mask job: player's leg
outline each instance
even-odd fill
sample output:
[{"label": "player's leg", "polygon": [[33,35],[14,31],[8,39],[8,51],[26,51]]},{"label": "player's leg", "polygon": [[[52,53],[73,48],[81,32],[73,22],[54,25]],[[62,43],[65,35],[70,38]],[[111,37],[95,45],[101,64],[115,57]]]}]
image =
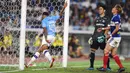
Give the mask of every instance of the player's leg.
[{"label": "player's leg", "polygon": [[[90,68],[93,68],[94,70],[94,65],[95,57],[95,53],[96,49],[91,49],[91,52],[89,56],[90,56]],[[89,68],[89,70],[90,70],[90,69]]]},{"label": "player's leg", "polygon": [[122,65],[118,55],[116,54],[117,50],[117,48],[113,48],[115,49],[112,49],[112,54],[113,58],[120,68],[123,68],[123,65]]},{"label": "player's leg", "polygon": [[[54,60],[55,61],[54,57],[53,59],[48,50],[48,48],[49,47],[45,48],[45,51],[44,49],[42,55],[43,53],[48,60],[49,60],[50,64],[50,69],[53,65]],[[51,42],[46,45],[48,46],[52,46],[50,45],[55,41],[55,37],[50,35],[49,35],[47,39],[48,40]],[[43,42],[44,44],[44,41]]]},{"label": "player's leg", "polygon": [[111,44],[107,43],[105,48],[104,51],[103,63],[103,67],[101,68],[96,68],[100,71],[106,71],[107,69],[107,65],[109,57],[109,53],[113,47],[109,45]]},{"label": "player's leg", "polygon": [[27,67],[31,65],[29,64],[31,64],[39,57],[41,52],[43,52],[44,49],[49,47],[45,46],[47,45],[47,43],[44,36],[43,36],[42,40],[42,44],[38,50],[33,56],[30,61],[29,61],[27,65],[24,65]]},{"label": "player's leg", "polygon": [[46,49],[45,47],[45,50],[43,50],[42,54],[47,58],[50,63],[50,68],[53,66],[54,58],[53,59],[49,52],[47,47]]},{"label": "player's leg", "polygon": [[[50,62],[50,63],[54,61],[54,58],[53,60],[50,54],[47,49],[48,49],[48,43],[46,41],[44,36],[43,35],[42,45],[34,55],[26,66],[27,67],[35,61],[40,55],[41,52],[42,54],[42,51],[45,56]],[[51,41],[51,40],[50,39],[50,41]]]},{"label": "player's leg", "polygon": [[121,38],[115,38],[115,47],[116,48],[112,49],[112,54],[113,58],[118,65],[119,67],[118,73],[119,73],[123,71],[125,71],[125,69],[122,64],[120,60],[118,55],[117,54],[117,48],[119,45]]},{"label": "player's leg", "polygon": [[41,52],[43,52],[43,50],[46,50],[44,49],[48,47],[46,45],[42,45],[38,50],[33,56],[26,66],[27,67],[31,65],[29,64],[31,64],[39,57]]},{"label": "player's leg", "polygon": [[90,67],[86,70],[94,70],[94,66],[95,56],[95,51],[98,49],[99,45],[97,41],[93,41],[92,45],[89,47],[91,47],[91,51],[89,56],[90,58]]},{"label": "player's leg", "polygon": [[119,66],[118,73],[123,72],[121,71],[125,71],[125,69],[122,64],[120,60],[118,55],[116,54],[117,52],[117,48],[115,48],[112,50],[112,54],[113,58],[118,65]]},{"label": "player's leg", "polygon": [[[106,44],[105,40],[104,42],[100,43],[100,49],[104,51]],[[110,65],[110,57],[108,59],[107,66],[107,70],[110,71],[111,70]],[[109,55],[110,56],[110,52]]]}]

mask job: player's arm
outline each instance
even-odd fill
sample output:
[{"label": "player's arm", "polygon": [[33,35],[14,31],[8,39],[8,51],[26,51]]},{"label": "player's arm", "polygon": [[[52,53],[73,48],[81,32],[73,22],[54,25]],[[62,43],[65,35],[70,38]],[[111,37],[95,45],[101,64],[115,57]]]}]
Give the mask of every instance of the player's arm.
[{"label": "player's arm", "polygon": [[108,35],[109,30],[105,30],[105,33],[103,34]]},{"label": "player's arm", "polygon": [[108,17],[106,21],[107,27],[103,28],[102,27],[102,31],[104,28],[105,31],[105,35],[108,35],[108,33],[110,29],[110,19]]},{"label": "player's arm", "polygon": [[48,32],[47,29],[47,24],[46,20],[42,20],[42,23],[43,31],[41,35],[44,35],[46,41],[49,43],[49,41],[47,39]]},{"label": "player's arm", "polygon": [[112,32],[111,36],[112,35],[118,32],[118,31],[120,27],[117,23],[116,25],[116,26],[115,30]]},{"label": "player's arm", "polygon": [[101,28],[101,30],[109,30],[110,28],[110,26],[108,26],[104,28]]},{"label": "player's arm", "polygon": [[67,2],[65,2],[64,6],[61,11],[60,10],[59,16],[63,16],[62,15],[64,11],[67,6]]},{"label": "player's arm", "polygon": [[43,27],[43,34],[44,34],[46,41],[47,39],[47,31],[46,27]]},{"label": "player's arm", "polygon": [[118,31],[120,27],[119,23],[120,24],[119,20],[120,22],[120,18],[118,17],[114,19],[116,20],[114,21],[115,25],[116,28],[114,30],[111,34],[111,36],[118,32]]},{"label": "player's arm", "polygon": [[47,35],[47,32],[46,27],[43,27],[43,32],[42,33],[38,35],[38,37],[42,37],[44,35],[46,39]]}]

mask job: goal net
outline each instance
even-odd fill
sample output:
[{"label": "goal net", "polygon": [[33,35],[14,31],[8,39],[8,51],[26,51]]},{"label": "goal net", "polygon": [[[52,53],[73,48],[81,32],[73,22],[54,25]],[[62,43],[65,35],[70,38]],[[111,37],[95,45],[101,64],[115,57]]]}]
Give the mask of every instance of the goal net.
[{"label": "goal net", "polygon": [[[7,70],[15,70],[19,69],[19,65],[20,61],[19,59],[20,57],[20,36],[22,24],[21,23],[21,14],[22,0],[1,0],[0,3],[0,71]],[[38,37],[38,36],[43,30],[41,24],[42,17],[42,13],[45,11],[49,11],[50,12],[50,16],[59,14],[59,12],[62,8],[64,4],[65,0],[27,0],[26,15],[25,38],[25,48],[22,49],[25,49],[25,56],[24,63],[27,63],[38,49],[41,45],[42,37]],[[62,66],[63,48],[63,38],[64,32],[63,34],[64,24],[64,16],[63,18],[58,20],[56,24],[56,39],[54,43],[49,47],[49,51],[51,54],[56,60],[54,64],[54,67],[58,67]],[[39,58],[32,64],[32,68],[36,66],[38,68],[40,67],[45,68],[49,68],[49,64],[47,59],[41,54]]]}]

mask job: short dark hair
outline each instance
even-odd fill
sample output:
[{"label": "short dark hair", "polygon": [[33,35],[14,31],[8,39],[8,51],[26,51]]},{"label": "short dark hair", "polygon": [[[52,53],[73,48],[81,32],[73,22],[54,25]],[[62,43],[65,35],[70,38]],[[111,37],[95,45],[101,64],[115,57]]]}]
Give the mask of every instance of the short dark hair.
[{"label": "short dark hair", "polygon": [[43,15],[49,16],[48,15],[50,14],[47,12],[43,12],[42,16]]},{"label": "short dark hair", "polygon": [[101,3],[99,3],[98,6],[98,8],[101,7],[105,10],[106,10],[106,5],[105,5]]},{"label": "short dark hair", "polygon": [[117,4],[116,3],[115,7],[118,11],[119,14],[122,13],[122,9],[121,5]]}]

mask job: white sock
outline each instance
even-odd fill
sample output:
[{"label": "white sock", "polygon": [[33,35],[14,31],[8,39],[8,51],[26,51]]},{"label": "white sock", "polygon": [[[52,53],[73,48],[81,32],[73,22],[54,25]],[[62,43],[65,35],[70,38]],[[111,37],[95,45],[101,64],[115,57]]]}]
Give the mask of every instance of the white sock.
[{"label": "white sock", "polygon": [[52,58],[49,52],[47,51],[49,50],[44,50],[43,53],[47,59],[51,62],[52,60]]},{"label": "white sock", "polygon": [[38,52],[35,53],[35,54],[31,59],[27,65],[28,66],[31,64],[39,57],[40,53]]}]

